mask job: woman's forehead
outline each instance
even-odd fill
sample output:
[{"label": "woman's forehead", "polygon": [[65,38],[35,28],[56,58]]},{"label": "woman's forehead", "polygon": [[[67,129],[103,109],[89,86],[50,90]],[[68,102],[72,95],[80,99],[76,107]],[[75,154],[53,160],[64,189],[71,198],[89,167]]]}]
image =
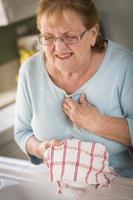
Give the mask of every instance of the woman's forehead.
[{"label": "woman's forehead", "polygon": [[43,14],[40,21],[41,21],[42,24],[46,26],[52,26],[50,27],[61,26],[75,26],[75,25],[79,26],[83,26],[83,21],[81,16],[75,12],[70,10],[68,10],[61,12],[57,12],[57,11],[51,14],[47,15],[48,14]]}]

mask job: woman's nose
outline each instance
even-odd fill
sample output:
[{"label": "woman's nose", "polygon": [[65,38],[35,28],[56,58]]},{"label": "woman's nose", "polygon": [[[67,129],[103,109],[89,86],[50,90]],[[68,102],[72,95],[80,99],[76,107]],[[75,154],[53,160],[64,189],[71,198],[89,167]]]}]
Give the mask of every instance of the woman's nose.
[{"label": "woman's nose", "polygon": [[57,50],[60,49],[58,50],[66,48],[66,44],[64,42],[62,38],[56,38],[55,42],[54,40],[55,49]]}]

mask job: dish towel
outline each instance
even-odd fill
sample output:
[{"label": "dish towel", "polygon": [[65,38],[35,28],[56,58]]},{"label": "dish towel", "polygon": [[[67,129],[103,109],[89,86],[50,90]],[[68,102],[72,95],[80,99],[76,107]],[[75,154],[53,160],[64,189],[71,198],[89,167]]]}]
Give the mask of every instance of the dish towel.
[{"label": "dish towel", "polygon": [[95,185],[96,188],[100,186],[108,186],[111,182],[112,179],[116,177],[116,174],[113,169],[109,167],[109,156],[105,146],[99,143],[95,143],[82,141],[77,139],[66,139],[61,146],[52,146],[45,151],[44,156],[44,161],[48,167],[49,169],[49,177],[51,182],[57,182],[59,187],[59,189],[58,193],[62,194],[62,184],[65,183],[71,186],[80,188],[82,187],[86,187],[91,184]]}]

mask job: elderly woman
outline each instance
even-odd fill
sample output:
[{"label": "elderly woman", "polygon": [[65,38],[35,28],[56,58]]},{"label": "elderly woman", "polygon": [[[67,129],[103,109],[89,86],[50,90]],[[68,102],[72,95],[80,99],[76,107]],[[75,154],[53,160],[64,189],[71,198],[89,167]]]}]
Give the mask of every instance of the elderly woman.
[{"label": "elderly woman", "polygon": [[105,145],[109,153],[110,159],[110,163],[121,176],[133,177],[133,159],[132,155],[133,133],[133,107],[132,103],[133,95],[133,54],[125,48],[104,38],[101,29],[98,15],[92,0],[42,0],[38,6],[37,19],[37,23],[40,34],[38,37],[39,41],[43,46],[43,50],[31,57],[24,63],[20,69],[16,106],[15,129],[15,137],[16,141],[24,152],[28,155],[33,163],[38,164],[43,161],[44,151],[51,145],[61,145],[63,140],[69,138],[76,138],[85,141],[97,142]]}]

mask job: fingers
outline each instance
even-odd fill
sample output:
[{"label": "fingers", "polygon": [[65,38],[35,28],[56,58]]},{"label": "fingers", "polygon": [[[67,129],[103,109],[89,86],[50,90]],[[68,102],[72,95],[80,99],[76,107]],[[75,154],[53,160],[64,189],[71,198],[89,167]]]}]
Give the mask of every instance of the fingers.
[{"label": "fingers", "polygon": [[43,141],[42,143],[41,141],[38,147],[40,154],[42,154],[43,155],[46,149],[50,147],[48,146],[50,146],[48,141]]},{"label": "fingers", "polygon": [[63,103],[63,108],[67,115],[68,113],[69,115],[69,111],[76,110],[80,103],[81,104],[87,105],[88,103],[86,99],[86,98],[85,94],[81,94],[83,95],[80,95],[79,102],[75,101],[71,98],[65,98],[64,102]]},{"label": "fingers", "polygon": [[71,106],[65,101],[64,100],[63,107],[64,112],[68,115],[70,110],[71,110]]},{"label": "fingers", "polygon": [[71,112],[72,113],[75,109],[76,110],[77,105],[78,103],[70,98],[66,98],[63,103],[63,109],[65,113],[69,116]]},{"label": "fingers", "polygon": [[65,142],[62,140],[46,140],[42,142],[41,142],[38,147],[40,157],[43,158],[44,154],[45,151],[50,147],[55,146],[59,146],[63,144]]},{"label": "fingers", "polygon": [[53,140],[51,141],[50,142],[50,146],[59,146],[63,144],[65,142],[61,140]]},{"label": "fingers", "polygon": [[75,105],[77,102],[76,103],[73,99],[69,98],[65,98],[64,101],[63,105],[67,108],[70,109],[72,109]]},{"label": "fingers", "polygon": [[88,103],[86,98],[85,94],[82,94],[79,99],[79,103],[82,104],[87,104]]},{"label": "fingers", "polygon": [[48,140],[43,142],[44,148],[45,150],[52,146],[59,146],[63,144],[65,142],[61,140],[57,140],[53,139],[55,140]]}]

